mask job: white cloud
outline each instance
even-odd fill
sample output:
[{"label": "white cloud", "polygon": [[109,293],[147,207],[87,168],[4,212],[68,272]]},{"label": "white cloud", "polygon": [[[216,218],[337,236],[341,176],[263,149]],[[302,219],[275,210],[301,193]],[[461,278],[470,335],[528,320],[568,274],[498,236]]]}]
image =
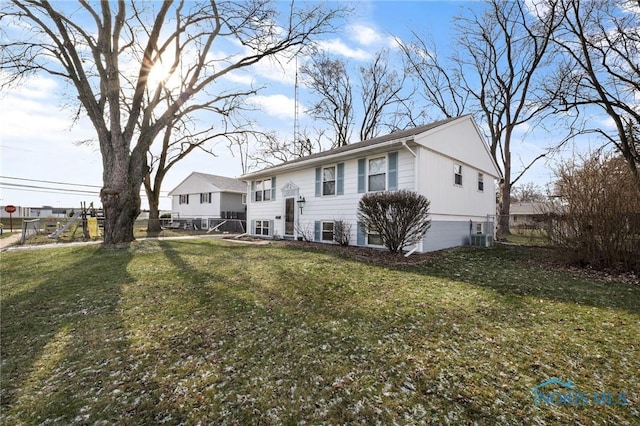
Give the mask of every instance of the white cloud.
[{"label": "white cloud", "polygon": [[285,120],[293,120],[295,115],[295,100],[282,94],[277,94],[275,95],[259,95],[249,98],[249,102],[262,110],[266,114],[270,116]]},{"label": "white cloud", "polygon": [[349,32],[354,40],[362,45],[369,46],[375,45],[381,43],[384,39],[377,30],[371,27],[360,24],[351,25]]},{"label": "white cloud", "polygon": [[325,51],[329,54],[339,55],[347,58],[359,60],[367,60],[371,59],[373,55],[369,52],[363,49],[359,48],[354,49],[346,45],[342,40],[338,39],[327,40],[319,41],[317,44],[321,50]]}]

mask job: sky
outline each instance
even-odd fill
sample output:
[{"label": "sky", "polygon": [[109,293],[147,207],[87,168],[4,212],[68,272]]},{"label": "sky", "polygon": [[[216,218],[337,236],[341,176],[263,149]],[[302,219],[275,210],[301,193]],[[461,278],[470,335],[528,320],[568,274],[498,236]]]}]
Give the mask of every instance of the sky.
[{"label": "sky", "polygon": [[[82,201],[100,205],[98,194],[102,181],[102,160],[96,145],[78,143],[95,138],[95,132],[88,119],[84,117],[74,120],[76,110],[65,106],[73,92],[66,84],[47,75],[25,79],[19,87],[0,91],[0,205],[78,207]],[[412,31],[432,37],[444,52],[451,44],[453,17],[465,8],[478,7],[478,2],[392,1],[356,1],[354,12],[335,34],[325,37],[320,44],[331,53],[345,59],[348,65],[355,69],[369,60],[382,48],[394,49],[393,37],[409,42]],[[265,88],[248,101],[262,110],[254,118],[263,129],[276,131],[282,138],[292,137],[295,112],[294,92],[295,62],[288,62],[283,68],[270,63],[258,64],[250,69],[234,73],[225,77],[227,84],[253,83]],[[171,205],[168,193],[193,171],[235,177],[243,174],[240,161],[223,142],[214,148],[215,157],[196,150],[169,171],[163,183],[161,209],[170,211]],[[546,142],[537,139],[518,144],[514,151],[514,166],[526,162],[540,153]],[[521,183],[531,182],[542,187],[552,180],[553,174],[550,167],[552,163],[540,162],[528,171]],[[310,92],[301,87],[299,91],[300,110],[310,103]],[[573,155],[575,146],[562,151],[561,156]],[[300,113],[301,126],[309,123],[308,117]],[[143,196],[142,209],[148,208],[147,200]]]}]

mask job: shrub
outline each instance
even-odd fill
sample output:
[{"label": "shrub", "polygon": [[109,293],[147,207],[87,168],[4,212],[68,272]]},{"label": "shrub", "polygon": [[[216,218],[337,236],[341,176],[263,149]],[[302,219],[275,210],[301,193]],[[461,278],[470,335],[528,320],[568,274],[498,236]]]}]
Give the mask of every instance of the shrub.
[{"label": "shrub", "polygon": [[352,227],[349,223],[342,220],[335,220],[334,223],[334,241],[342,246],[347,246],[350,244]]},{"label": "shrub", "polygon": [[558,167],[556,174],[558,178],[555,189],[555,210],[550,216],[548,231],[550,240],[554,245],[564,248],[573,261],[599,268],[610,268],[640,271],[640,195],[635,178],[622,158],[599,154],[592,154],[575,161],[565,162]]},{"label": "shrub", "polygon": [[396,253],[401,251],[407,246],[415,244],[421,240],[430,227],[431,222],[428,218],[430,202],[427,198],[412,191],[401,190],[392,192],[377,192],[365,194],[360,200],[358,208],[358,219],[366,232],[380,235],[383,243],[390,251]]}]

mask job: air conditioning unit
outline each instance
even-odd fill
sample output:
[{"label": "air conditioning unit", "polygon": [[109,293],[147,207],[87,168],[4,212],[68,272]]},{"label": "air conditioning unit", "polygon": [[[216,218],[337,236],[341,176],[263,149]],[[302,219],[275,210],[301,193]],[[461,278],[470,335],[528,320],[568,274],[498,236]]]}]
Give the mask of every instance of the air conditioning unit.
[{"label": "air conditioning unit", "polygon": [[472,234],[471,237],[471,244],[472,246],[481,247],[490,247],[493,243],[493,237],[492,235],[482,234]]}]

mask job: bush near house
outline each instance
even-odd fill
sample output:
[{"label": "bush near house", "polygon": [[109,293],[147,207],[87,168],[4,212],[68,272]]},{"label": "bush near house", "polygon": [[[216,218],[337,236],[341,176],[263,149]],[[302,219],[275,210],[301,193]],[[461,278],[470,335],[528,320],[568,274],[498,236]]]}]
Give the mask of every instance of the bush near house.
[{"label": "bush near house", "polygon": [[553,244],[566,250],[567,255],[575,262],[603,269],[621,269],[640,272],[640,187],[623,159],[619,157],[598,153],[560,164],[556,172],[558,178],[555,189],[555,211],[549,215],[548,235]]},{"label": "bush near house", "polygon": [[430,227],[431,222],[428,218],[430,202],[426,197],[415,192],[407,190],[367,193],[360,199],[358,207],[358,219],[367,233],[380,235],[384,245],[393,253],[401,252],[404,247],[415,244],[421,240]]}]

